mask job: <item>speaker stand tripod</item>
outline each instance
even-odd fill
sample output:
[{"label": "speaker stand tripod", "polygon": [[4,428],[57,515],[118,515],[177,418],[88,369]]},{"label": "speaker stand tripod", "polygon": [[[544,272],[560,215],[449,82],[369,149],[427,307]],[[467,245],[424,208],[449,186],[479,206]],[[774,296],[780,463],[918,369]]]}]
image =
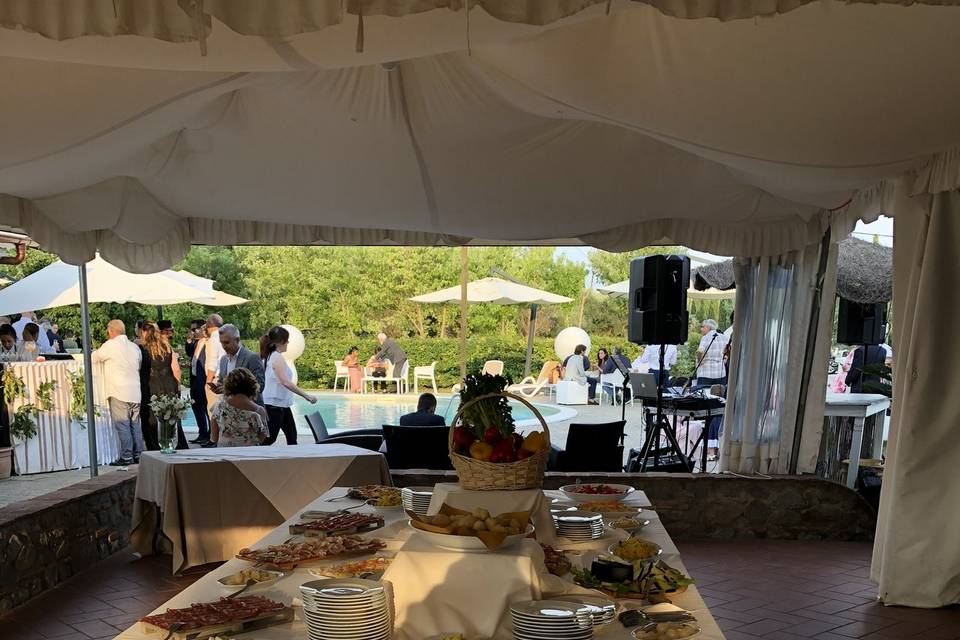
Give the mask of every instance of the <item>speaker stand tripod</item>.
[{"label": "speaker stand tripod", "polygon": [[690,461],[683,452],[680,447],[673,430],[663,413],[663,389],[665,374],[664,364],[665,356],[665,344],[661,344],[659,355],[659,374],[657,382],[657,408],[656,417],[653,425],[647,428],[647,437],[639,456],[640,464],[640,472],[646,472],[650,457],[652,456],[652,468],[655,472],[659,466],[661,451],[659,446],[662,435],[666,435],[670,447],[667,455],[675,454],[686,468],[687,472],[692,472],[692,466]]}]

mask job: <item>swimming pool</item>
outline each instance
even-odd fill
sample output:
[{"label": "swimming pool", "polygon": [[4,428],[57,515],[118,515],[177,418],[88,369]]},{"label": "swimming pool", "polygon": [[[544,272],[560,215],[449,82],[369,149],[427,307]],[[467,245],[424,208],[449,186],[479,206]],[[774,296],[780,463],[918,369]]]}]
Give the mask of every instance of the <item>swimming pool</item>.
[{"label": "swimming pool", "polygon": [[[397,424],[400,416],[416,410],[417,396],[399,396],[387,394],[337,394],[313,391],[318,397],[317,403],[312,405],[297,396],[292,408],[299,434],[311,435],[305,416],[316,411],[320,412],[330,432],[344,431],[363,428],[377,428],[384,424]],[[549,404],[533,403],[548,423],[567,420],[575,414],[574,410]],[[518,427],[534,426],[540,424],[527,407],[517,402],[511,402],[514,417]],[[454,397],[452,403],[449,395],[438,397],[437,413],[445,416],[448,422],[455,416],[459,403],[459,397]],[[197,430],[194,415],[190,412],[183,422],[185,432],[195,434]]]}]

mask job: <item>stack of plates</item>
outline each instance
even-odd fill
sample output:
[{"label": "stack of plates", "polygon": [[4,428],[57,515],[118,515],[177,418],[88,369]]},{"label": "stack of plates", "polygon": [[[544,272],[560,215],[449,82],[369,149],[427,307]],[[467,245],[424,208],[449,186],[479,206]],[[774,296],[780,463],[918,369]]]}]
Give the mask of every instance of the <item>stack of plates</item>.
[{"label": "stack of plates", "polygon": [[589,607],[575,603],[553,600],[542,600],[517,603],[511,606],[511,612],[515,640],[588,640],[593,638],[593,621]]},{"label": "stack of plates", "polygon": [[557,528],[557,535],[575,541],[584,541],[598,539],[603,536],[604,530],[602,514],[583,511],[569,511],[561,513],[553,513]]},{"label": "stack of plates", "polygon": [[433,487],[405,487],[401,489],[402,504],[405,510],[412,511],[418,515],[422,516],[426,516],[433,494]]},{"label": "stack of plates", "polygon": [[370,580],[349,578],[308,581],[300,586],[304,615],[310,640],[387,640],[392,637],[392,625],[387,595],[381,583]]},{"label": "stack of plates", "polygon": [[588,608],[591,616],[594,627],[609,624],[616,621],[616,603],[604,597],[588,595],[564,595],[561,599],[562,601],[584,606]]}]

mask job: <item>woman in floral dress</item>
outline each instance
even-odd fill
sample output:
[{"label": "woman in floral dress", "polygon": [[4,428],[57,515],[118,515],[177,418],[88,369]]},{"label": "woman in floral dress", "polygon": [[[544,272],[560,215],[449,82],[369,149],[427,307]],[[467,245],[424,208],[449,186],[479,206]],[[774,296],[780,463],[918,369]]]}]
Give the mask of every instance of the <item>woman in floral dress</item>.
[{"label": "woman in floral dress", "polygon": [[247,368],[238,368],[229,373],[224,382],[224,395],[211,409],[211,441],[219,447],[244,446],[258,446],[268,437],[266,409],[254,402],[260,388],[255,377]]}]

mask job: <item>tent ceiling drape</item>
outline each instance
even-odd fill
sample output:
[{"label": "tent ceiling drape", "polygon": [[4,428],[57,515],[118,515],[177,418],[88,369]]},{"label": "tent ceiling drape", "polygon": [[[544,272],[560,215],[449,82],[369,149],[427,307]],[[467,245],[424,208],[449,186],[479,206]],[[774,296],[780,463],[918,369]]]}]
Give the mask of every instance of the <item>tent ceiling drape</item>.
[{"label": "tent ceiling drape", "polygon": [[[960,75],[960,11],[952,7],[758,1],[734,3],[745,16],[783,14],[766,20],[682,20],[695,8],[716,12],[724,2],[617,2],[608,17],[603,2],[553,2],[557,16],[532,19],[529,2],[480,2],[470,14],[471,51],[466,53],[466,13],[445,8],[420,11],[403,19],[378,16],[376,7],[395,6],[402,11],[460,4],[442,2],[350,3],[336,25],[323,28],[317,12],[334,3],[305,1],[294,4],[303,15],[269,26],[219,1],[199,3],[217,17],[207,37],[207,57],[192,42],[164,42],[158,13],[187,11],[193,2],[136,4],[120,2],[48,3],[0,2],[2,24],[26,28],[1,32],[0,73],[17,81],[6,85],[0,108],[8,133],[0,143],[0,225],[24,231],[72,263],[91,258],[95,251],[127,270],[150,271],[171,265],[193,244],[337,244],[584,243],[616,251],[667,241],[730,255],[776,255],[817,242],[831,219],[840,229],[885,210],[883,180],[925,167],[960,143],[960,85],[942,80]],[[107,11],[106,19],[63,20],[62,28],[111,33],[115,5],[119,18],[152,37],[71,37],[70,32],[41,36],[43,20],[66,11]],[[365,51],[357,53],[351,15],[364,5]],[[528,17],[509,22],[491,17],[501,10]]]}]

